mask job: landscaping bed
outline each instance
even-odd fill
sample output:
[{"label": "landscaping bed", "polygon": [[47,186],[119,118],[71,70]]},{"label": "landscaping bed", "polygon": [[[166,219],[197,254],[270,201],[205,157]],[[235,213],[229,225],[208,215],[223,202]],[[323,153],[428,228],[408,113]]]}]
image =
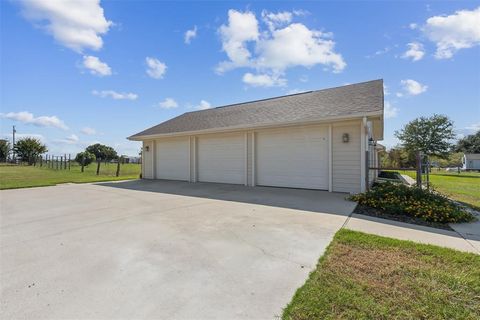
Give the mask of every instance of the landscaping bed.
[{"label": "landscaping bed", "polygon": [[450,229],[449,223],[473,222],[476,218],[467,210],[453,201],[438,193],[415,187],[387,182],[374,185],[370,190],[364,193],[351,196],[348,198],[359,203],[355,211],[357,213],[405,222],[418,224],[445,229]]},{"label": "landscaping bed", "polygon": [[303,286],[297,290],[292,300],[284,310],[282,318],[299,320],[317,319],[480,319],[480,256],[472,253],[465,253],[445,248],[382,237],[349,230],[343,229],[338,232]]},{"label": "landscaping bed", "polygon": [[420,218],[404,215],[400,215],[390,214],[385,212],[380,209],[378,209],[358,204],[352,213],[391,220],[419,225],[431,227],[441,229],[447,230],[454,231],[448,224],[435,222],[426,221]]}]

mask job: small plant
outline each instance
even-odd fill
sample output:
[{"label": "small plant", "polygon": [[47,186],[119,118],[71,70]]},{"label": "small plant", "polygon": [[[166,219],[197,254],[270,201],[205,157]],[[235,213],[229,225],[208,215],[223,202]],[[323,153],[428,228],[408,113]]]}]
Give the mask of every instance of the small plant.
[{"label": "small plant", "polygon": [[418,218],[429,222],[452,223],[469,222],[476,219],[473,215],[446,197],[438,193],[426,190],[416,187],[411,187],[401,184],[386,183],[376,184],[367,192],[351,196],[350,199],[357,202],[362,205],[382,210],[386,213],[394,215],[405,215]]}]

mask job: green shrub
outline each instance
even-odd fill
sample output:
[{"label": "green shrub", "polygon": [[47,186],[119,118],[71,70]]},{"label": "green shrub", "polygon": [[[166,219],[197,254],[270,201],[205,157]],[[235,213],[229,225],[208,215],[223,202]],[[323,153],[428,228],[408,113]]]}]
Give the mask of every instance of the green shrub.
[{"label": "green shrub", "polygon": [[455,203],[441,194],[416,187],[410,187],[403,184],[395,184],[388,182],[375,185],[368,191],[364,193],[351,196],[350,199],[363,205],[382,210],[386,213],[394,215],[405,215],[422,219],[431,222],[449,223],[468,222],[476,219],[473,215]]}]

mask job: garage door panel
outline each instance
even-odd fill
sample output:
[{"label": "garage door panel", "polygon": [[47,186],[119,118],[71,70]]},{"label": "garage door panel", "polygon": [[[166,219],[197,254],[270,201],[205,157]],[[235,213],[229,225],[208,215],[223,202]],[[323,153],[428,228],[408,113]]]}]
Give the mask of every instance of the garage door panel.
[{"label": "garage door panel", "polygon": [[258,132],[256,144],[257,156],[257,185],[304,188],[323,189],[328,189],[328,132],[326,127],[312,127],[310,128],[293,128],[272,131]]},{"label": "garage door panel", "polygon": [[236,184],[243,184],[245,179],[245,139],[243,134],[223,134],[225,135],[207,136],[199,137],[198,142],[198,177],[199,181],[208,182],[229,183]]},{"label": "garage door panel", "polygon": [[181,180],[188,181],[190,178],[190,163],[189,138],[182,138],[180,139],[173,139],[157,141],[156,148],[156,176],[158,179]]}]

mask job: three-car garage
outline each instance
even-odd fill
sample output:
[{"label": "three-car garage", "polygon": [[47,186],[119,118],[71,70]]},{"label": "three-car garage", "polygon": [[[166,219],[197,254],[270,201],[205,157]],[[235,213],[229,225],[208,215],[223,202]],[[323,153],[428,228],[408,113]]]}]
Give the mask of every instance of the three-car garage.
[{"label": "three-car garage", "polygon": [[369,182],[367,175],[368,152],[374,149],[376,141],[383,139],[383,81],[376,80],[363,83],[231,105],[205,110],[188,112],[133,135],[129,139],[143,142],[142,165],[142,177],[146,179],[163,179],[193,182],[204,182],[312,189],[355,193],[364,190]]}]

